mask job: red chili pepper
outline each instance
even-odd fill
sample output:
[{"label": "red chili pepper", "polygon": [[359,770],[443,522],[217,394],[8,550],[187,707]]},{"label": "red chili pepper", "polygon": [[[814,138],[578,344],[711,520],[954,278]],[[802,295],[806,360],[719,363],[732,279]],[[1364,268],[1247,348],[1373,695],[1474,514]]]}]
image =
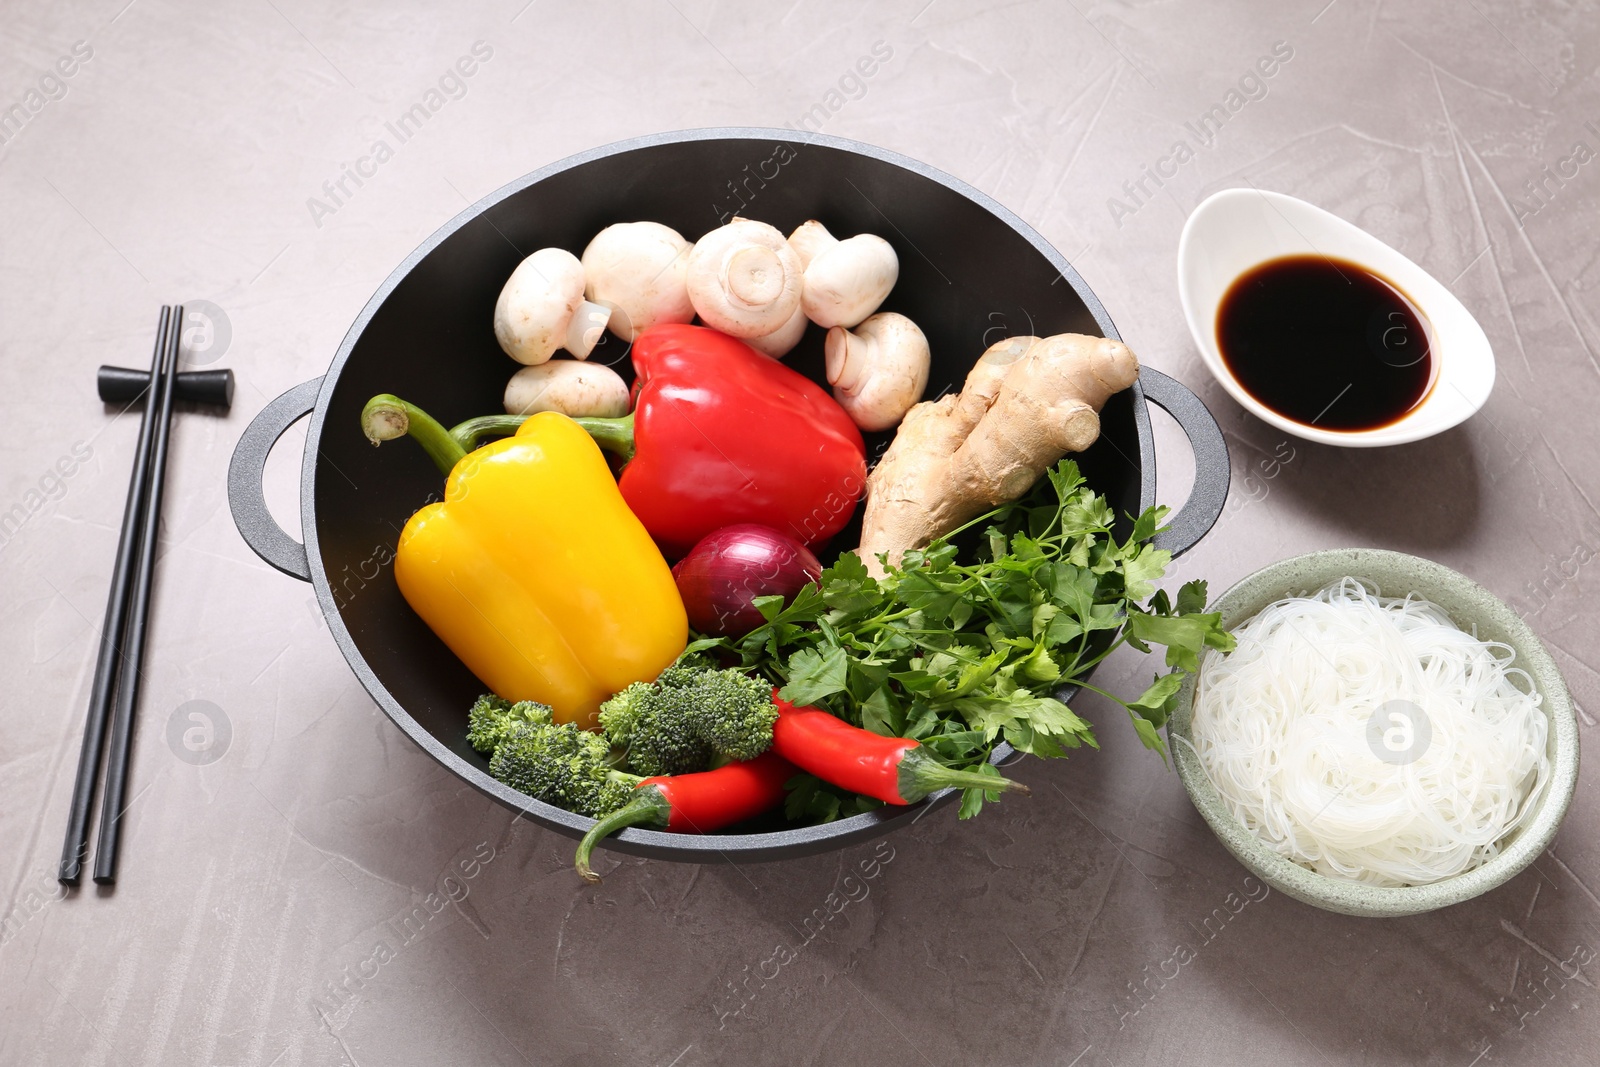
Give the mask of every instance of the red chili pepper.
[{"label": "red chili pepper", "polygon": [[680,557],[709,532],[736,523],[758,523],[781,530],[811,547],[824,543],[848,523],[866,483],[865,449],[860,431],[839,404],[818,384],[738,340],[706,327],[664,323],[641,332],[630,351],[636,373],[634,413],[621,419],[578,419],[601,445],[627,458],[619,484],[626,502],[669,557]]},{"label": "red chili pepper", "polygon": [[733,762],[706,772],[647,778],[637,784],[634,797],[626,806],[598,820],[578,845],[575,861],[576,870],[587,882],[600,882],[589,863],[593,847],[605,836],[629,826],[650,825],[676,832],[701,833],[717,830],[768,811],[784,800],[784,784],[798,772],[789,762],[770,751],[749,761]]},{"label": "red chili pepper", "polygon": [[772,697],[780,715],[774,726],[772,750],[799,768],[841,788],[897,805],[914,804],[940,788],[973,788],[1030,793],[1025,785],[1003,778],[949,768],[938,762],[916,739],[886,737],[852,725],[824,710],[796,706],[779,698],[775,689]]}]

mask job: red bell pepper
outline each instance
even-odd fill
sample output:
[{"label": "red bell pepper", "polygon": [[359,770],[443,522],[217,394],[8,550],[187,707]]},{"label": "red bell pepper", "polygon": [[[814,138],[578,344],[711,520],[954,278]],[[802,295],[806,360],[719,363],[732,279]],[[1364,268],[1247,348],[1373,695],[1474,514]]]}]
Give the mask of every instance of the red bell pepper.
[{"label": "red bell pepper", "polygon": [[669,557],[681,557],[709,532],[735,523],[759,523],[785,532],[811,547],[825,543],[849,521],[866,483],[865,450],[860,430],[826,390],[794,370],[715,330],[685,324],[662,324],[641,332],[630,351],[636,374],[634,412],[623,419],[578,419],[602,446],[627,458],[619,480],[625,501]]}]

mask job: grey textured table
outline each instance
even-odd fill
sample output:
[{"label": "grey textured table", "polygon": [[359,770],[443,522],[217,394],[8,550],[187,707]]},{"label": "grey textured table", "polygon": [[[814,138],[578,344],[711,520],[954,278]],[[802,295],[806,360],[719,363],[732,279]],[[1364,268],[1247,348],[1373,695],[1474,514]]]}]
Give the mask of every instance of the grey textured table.
[{"label": "grey textured table", "polygon": [[[1600,709],[1600,630],[1586,598],[1599,592],[1600,310],[1596,205],[1600,205],[1600,27],[1592,4],[1351,0],[1280,3],[793,3],[463,3],[447,14],[417,5],[107,1],[6,7],[0,62],[0,357],[0,566],[5,600],[0,632],[0,1064],[342,1064],[1468,1064],[1594,1062],[1600,969],[1567,979],[1559,964],[1600,948],[1599,795],[1589,774],[1556,846],[1520,877],[1476,902],[1423,917],[1372,922],[1321,913],[1261,889],[1219,846],[1164,768],[1101,703],[1103,752],[1015,768],[1035,793],[961,825],[946,811],[878,844],[784,865],[686,867],[605,855],[606,883],[591,889],[572,877],[569,841],[516,821],[442,772],[377,711],[334,650],[307,587],[269,571],[236,536],[221,489],[230,448],[250,416],[285,388],[322,372],[351,320],[397,261],[470,200],[563,155],[643,132],[705,125],[804,125],[900,150],[973,183],[1029,219],[1075,263],[1142,358],[1201,392],[1233,447],[1234,497],[1221,523],[1180,570],[1222,587],[1266,562],[1320,546],[1379,545],[1425,554],[1473,575],[1523,610],[1557,655],[1580,706]],[[1230,402],[1202,369],[1178,311],[1173,260],[1184,215],[1210,191],[1247,182],[1305,197],[1375,232],[1449,284],[1479,317],[1496,349],[1501,380],[1486,410],[1458,430],[1409,447],[1361,453],[1289,441]],[[177,427],[121,884],[61,898],[52,882],[136,422],[94,401],[94,367],[146,361],[158,304],[189,299],[221,309],[206,357],[241,377],[233,414],[184,413]],[[269,466],[269,501],[292,531],[300,439],[290,436]],[[1188,459],[1174,431],[1162,427],[1162,498],[1183,497]],[[441,94],[424,127],[401,143],[384,130],[431,91]],[[1103,681],[1135,687],[1149,668],[1132,657],[1108,663]],[[472,77],[445,77],[477,47]]]}]

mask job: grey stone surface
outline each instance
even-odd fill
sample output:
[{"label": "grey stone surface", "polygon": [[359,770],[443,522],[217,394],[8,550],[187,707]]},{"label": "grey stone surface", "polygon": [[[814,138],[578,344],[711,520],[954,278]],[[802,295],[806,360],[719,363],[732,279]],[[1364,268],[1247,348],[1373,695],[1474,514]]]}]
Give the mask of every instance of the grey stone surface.
[{"label": "grey stone surface", "polygon": [[[1366,920],[1319,912],[1250,882],[1189,805],[1179,782],[1103,704],[1087,703],[1105,750],[1015,770],[1035,791],[960,825],[946,812],[879,844],[778,866],[679,866],[617,858],[598,889],[573,879],[568,841],[517,822],[446,775],[378,713],[334,650],[305,587],[267,569],[234,533],[222,491],[229,449],[248,419],[278,392],[321,372],[354,315],[398,260],[471,199],[562,155],[643,132],[692,126],[799,122],[901,151],[958,175],[1018,211],[1075,261],[1143,360],[1188,382],[1212,405],[1234,448],[1234,503],[1178,573],[1224,586],[1274,559],[1323,547],[1382,546],[1425,555],[1469,574],[1522,611],[1559,661],[1580,709],[1600,706],[1595,617],[1600,374],[1598,25],[1592,4],[1350,0],[1279,3],[705,3],[354,5],[105,0],[6,7],[0,50],[0,109],[22,105],[0,144],[0,512],[15,516],[0,545],[0,678],[0,1062],[7,1064],[975,1064],[1592,1063],[1600,972],[1571,973],[1600,946],[1598,795],[1588,775],[1556,844],[1528,870],[1478,901],[1410,919]],[[1296,194],[1364,226],[1436,274],[1479,316],[1499,355],[1500,383],[1486,410],[1457,430],[1414,446],[1363,453],[1282,440],[1208,381],[1180,318],[1172,263],[1184,214],[1211,190],[1248,183]],[[98,363],[143,364],[159,303],[199,298],[225,311],[240,394],[231,416],[185,413],[178,425],[121,884],[53,899],[58,850],[136,420],[101,407],[91,389]],[[481,40],[493,55],[357,188],[318,211],[308,205]],[[269,468],[269,501],[292,530],[299,440],[291,435]],[[181,735],[225,716],[232,737],[218,760],[196,762]],[[1163,498],[1185,492],[1184,447],[1163,430]],[[1101,684],[1137,687],[1152,668],[1131,656],[1108,663]],[[893,54],[869,79],[852,72],[878,41]],[[1279,43],[1293,54],[1258,81],[1255,64]],[[1216,104],[1228,117],[1203,139],[1190,128]]]}]

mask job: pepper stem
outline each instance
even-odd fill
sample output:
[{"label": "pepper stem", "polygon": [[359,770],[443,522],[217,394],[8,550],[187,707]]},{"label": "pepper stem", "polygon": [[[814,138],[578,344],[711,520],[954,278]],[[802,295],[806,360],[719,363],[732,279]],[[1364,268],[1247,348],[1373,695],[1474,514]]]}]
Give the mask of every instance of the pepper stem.
[{"label": "pepper stem", "polygon": [[599,819],[581,840],[575,855],[575,867],[580,876],[589,883],[597,884],[602,880],[591,868],[590,859],[594,846],[603,838],[622,829],[637,825],[665,826],[670,818],[671,807],[663,791],[654,785],[645,785],[638,788],[632,800],[621,808]]},{"label": "pepper stem", "polygon": [[617,455],[625,462],[632,460],[635,453],[634,430],[634,414],[630,414],[619,418],[581,417],[573,420],[587,431],[600,447]]},{"label": "pepper stem", "polygon": [[361,424],[364,435],[376,446],[386,441],[409,435],[416,440],[447,477],[458,461],[465,456],[466,450],[440,423],[420,408],[391,394],[380,394],[369,400],[362,410]]},{"label": "pepper stem", "polygon": [[988,792],[1008,791],[1028,795],[1031,791],[1026,785],[1001,777],[995,777],[975,771],[956,770],[941,764],[922,747],[907,749],[899,764],[897,788],[905,803],[916,803],[935,791],[947,788],[978,788]]},{"label": "pepper stem", "polygon": [[[451,428],[447,433],[468,453],[480,446],[485,438],[510,436],[516,433],[530,415],[484,415],[466,420]],[[601,447],[618,455],[625,461],[632,459],[634,454],[633,418],[631,414],[616,418],[594,417],[579,417],[574,419]]]},{"label": "pepper stem", "polygon": [[469,419],[456,425],[449,430],[449,434],[467,452],[475,450],[485,438],[513,436],[529,416],[525,415],[489,415]]}]

